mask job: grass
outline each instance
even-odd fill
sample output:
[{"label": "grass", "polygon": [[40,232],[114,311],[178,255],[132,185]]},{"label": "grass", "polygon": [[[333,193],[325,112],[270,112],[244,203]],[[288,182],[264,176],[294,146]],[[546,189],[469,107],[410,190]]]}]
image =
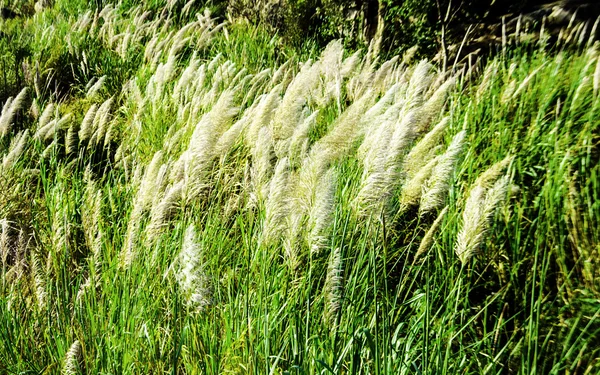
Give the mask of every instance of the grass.
[{"label": "grass", "polygon": [[[319,55],[310,45],[301,53],[281,49],[277,37],[245,25],[221,26],[207,18],[189,26],[196,32],[173,37],[186,24],[180,16],[169,26],[167,13],[136,21],[143,8],[106,13],[102,22],[79,31],[65,27],[85,14],[64,12],[68,4],[60,2],[24,22],[23,37],[31,48],[30,63],[49,64],[52,58],[43,51],[43,30],[55,21],[77,47],[64,53],[74,62],[95,61],[87,76],[76,72],[79,90],[36,90],[32,80],[21,105],[6,106],[1,123],[0,213],[2,272],[0,291],[0,373],[253,373],[257,374],[562,373],[592,374],[600,371],[600,321],[598,143],[600,61],[598,45],[549,51],[528,47],[511,50],[488,61],[477,74],[441,72],[425,61],[409,67],[394,61],[375,63],[369,53],[352,56],[335,42]],[[105,74],[107,82],[93,94],[85,87]],[[84,126],[84,117],[92,105],[98,110]],[[13,97],[21,91],[14,80]]]}]

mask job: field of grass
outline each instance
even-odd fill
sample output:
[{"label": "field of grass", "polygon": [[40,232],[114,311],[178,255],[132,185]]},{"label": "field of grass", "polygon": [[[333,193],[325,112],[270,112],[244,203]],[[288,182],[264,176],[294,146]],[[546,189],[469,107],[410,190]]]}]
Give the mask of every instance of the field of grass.
[{"label": "field of grass", "polygon": [[[376,48],[349,54],[337,40],[321,51],[308,43],[303,52],[286,49],[278,39],[251,25],[219,23],[208,14],[176,11],[151,12],[122,3],[96,10],[60,1],[28,18],[0,21],[6,35],[0,39],[4,93],[0,118],[0,373],[13,374],[585,374],[600,374],[600,46],[579,33],[572,48],[514,47],[471,69],[443,72],[427,61],[379,60]],[[9,66],[18,43],[30,76],[21,78]]]}]

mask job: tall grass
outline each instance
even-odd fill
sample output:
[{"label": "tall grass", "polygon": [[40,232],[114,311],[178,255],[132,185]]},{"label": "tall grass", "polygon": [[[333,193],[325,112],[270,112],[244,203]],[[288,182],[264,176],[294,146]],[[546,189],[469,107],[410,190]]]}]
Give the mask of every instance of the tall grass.
[{"label": "tall grass", "polygon": [[[347,55],[340,42],[332,42],[317,58],[299,63],[295,57],[282,64],[258,61],[206,14],[185,25],[173,25],[168,10],[151,18],[141,7],[123,15],[112,5],[80,15],[73,31],[92,33],[126,62],[132,50],[144,55],[121,88],[105,84],[112,77],[94,76],[84,94],[64,100],[28,89],[3,105],[0,139],[0,245],[3,275],[0,290],[0,372],[97,373],[395,373],[596,373],[600,368],[600,321],[598,143],[600,56],[596,44],[570,51],[516,50],[487,62],[480,76],[442,73],[425,60],[409,67],[398,60],[378,62],[371,52]],[[228,48],[225,55],[214,54],[216,48]],[[242,57],[253,59],[247,71]],[[242,53],[234,64],[229,53]]]}]

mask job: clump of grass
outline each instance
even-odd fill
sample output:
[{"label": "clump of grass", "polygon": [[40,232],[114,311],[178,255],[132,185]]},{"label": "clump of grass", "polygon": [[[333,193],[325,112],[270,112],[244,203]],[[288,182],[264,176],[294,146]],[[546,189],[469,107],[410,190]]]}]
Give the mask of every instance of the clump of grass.
[{"label": "clump of grass", "polygon": [[[220,24],[207,13],[180,17],[167,8],[150,14],[146,3],[133,8],[123,2],[72,15],[73,30],[62,30],[74,55],[82,57],[82,71],[94,70],[82,83],[87,88],[60,98],[41,88],[26,90],[3,105],[0,147],[0,245],[3,280],[0,284],[0,362],[7,373],[62,368],[64,373],[215,373],[228,372],[275,373],[519,373],[598,372],[598,304],[597,249],[600,212],[598,189],[598,55],[595,47],[551,53],[532,47],[506,52],[483,66],[481,77],[439,71],[427,60],[406,66],[398,57],[379,62],[376,43],[365,53],[347,54],[338,40],[312,59],[261,53],[271,42],[242,43],[240,27]],[[50,20],[65,21],[57,10],[70,4],[61,1],[23,24],[38,44],[47,40],[42,32]],[[103,52],[105,72],[96,71],[76,49],[86,41],[86,33]],[[31,95],[33,104],[28,113],[25,102]],[[85,50],[87,61],[99,57]],[[110,75],[116,66],[124,77]]]}]

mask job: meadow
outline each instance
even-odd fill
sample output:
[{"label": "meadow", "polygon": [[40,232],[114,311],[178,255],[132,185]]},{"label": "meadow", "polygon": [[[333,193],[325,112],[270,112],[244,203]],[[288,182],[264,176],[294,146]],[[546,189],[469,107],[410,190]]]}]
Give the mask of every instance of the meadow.
[{"label": "meadow", "polygon": [[514,34],[503,51],[473,66],[454,66],[443,72],[435,63],[399,55],[386,60],[376,41],[368,49],[351,52],[337,39],[321,50],[308,43],[302,51],[287,49],[257,27],[215,20],[208,11],[150,12],[142,6],[107,5],[100,9],[70,8],[62,0],[26,19],[1,20],[0,52],[10,51],[10,42],[27,45],[29,77],[21,80],[5,64],[0,78],[7,93],[9,81],[16,88],[3,99],[0,120],[0,250],[2,263],[0,291],[0,374],[223,374],[600,374],[600,45],[583,26],[566,29],[563,44],[521,43]]}]

